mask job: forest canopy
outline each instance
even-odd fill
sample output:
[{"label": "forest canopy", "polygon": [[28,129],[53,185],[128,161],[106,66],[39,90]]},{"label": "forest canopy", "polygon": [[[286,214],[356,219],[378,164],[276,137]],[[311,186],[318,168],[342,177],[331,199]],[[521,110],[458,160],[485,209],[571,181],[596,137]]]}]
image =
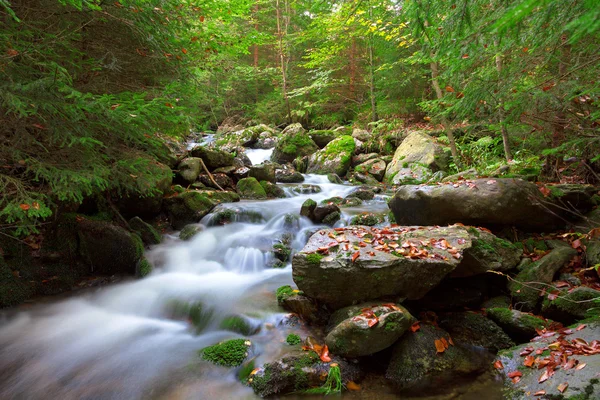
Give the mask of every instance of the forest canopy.
[{"label": "forest canopy", "polygon": [[490,171],[509,160],[537,170],[548,179],[556,179],[565,167],[564,160],[578,160],[576,167],[586,181],[598,181],[600,145],[599,119],[600,11],[597,0],[406,0],[307,1],[303,0],[118,0],[0,0],[0,142],[0,225],[19,234],[35,231],[37,222],[49,217],[62,205],[81,202],[87,197],[104,193],[152,195],[152,182],[169,173],[159,163],[168,163],[167,138],[183,138],[193,131],[215,130],[226,118],[282,126],[295,121],[314,129],[351,125],[382,133],[414,124],[444,131],[439,138],[451,145],[454,171],[471,166]]}]

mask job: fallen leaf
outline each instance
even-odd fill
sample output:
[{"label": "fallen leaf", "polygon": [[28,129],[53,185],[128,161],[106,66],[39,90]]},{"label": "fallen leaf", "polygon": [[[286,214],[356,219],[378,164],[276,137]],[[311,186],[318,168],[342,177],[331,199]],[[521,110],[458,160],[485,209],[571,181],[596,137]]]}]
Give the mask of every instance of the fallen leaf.
[{"label": "fallen leaf", "polygon": [[351,391],[360,391],[361,389],[361,387],[359,385],[352,381],[348,381],[346,384],[346,388]]},{"label": "fallen leaf", "polygon": [[434,342],[437,353],[443,353],[446,349],[446,347],[442,341],[438,339],[434,341]]},{"label": "fallen leaf", "polygon": [[518,371],[514,371],[507,374],[508,377],[511,378],[518,377],[522,377],[522,372],[517,370]]},{"label": "fallen leaf", "polygon": [[529,355],[525,357],[524,361],[524,365],[531,368],[533,365],[535,360],[533,356]]},{"label": "fallen leaf", "polygon": [[455,91],[454,88],[453,88],[450,86],[446,86],[445,90],[447,91],[445,92],[453,92]]},{"label": "fallen leaf", "polygon": [[538,383],[541,383],[545,381],[550,377],[549,371],[550,370],[546,369],[543,374],[542,374],[538,380]]},{"label": "fallen leaf", "polygon": [[413,333],[418,331],[420,330],[420,326],[418,321],[414,323],[413,323],[410,328]]},{"label": "fallen leaf", "polygon": [[546,394],[546,391],[545,390],[541,390],[536,392],[535,391],[534,396],[541,396]]},{"label": "fallen leaf", "polygon": [[19,208],[20,207],[23,211],[26,211],[30,209],[30,206],[27,204],[20,204]]},{"label": "fallen leaf", "polygon": [[566,383],[563,383],[559,385],[558,384],[557,390],[561,393],[562,393],[566,390],[568,386],[568,382],[564,382]]},{"label": "fallen leaf", "polygon": [[576,249],[580,247],[581,247],[581,243],[580,239],[576,239],[578,240],[574,240],[571,245],[572,247],[572,248]]},{"label": "fallen leaf", "polygon": [[320,356],[321,361],[326,362],[330,362],[331,360],[330,356],[329,358],[329,353],[328,346],[326,345],[324,345],[321,351]]},{"label": "fallen leaf", "polygon": [[578,365],[575,369],[577,370],[581,370],[586,367],[587,364],[586,363],[582,363]]},{"label": "fallen leaf", "polygon": [[360,254],[359,250],[358,252],[357,250],[352,256],[352,257],[351,261],[354,262],[359,258]]},{"label": "fallen leaf", "polygon": [[580,331],[586,327],[586,324],[583,324],[579,325],[576,329],[576,331]]},{"label": "fallen leaf", "polygon": [[501,360],[496,360],[493,365],[495,369],[499,370],[503,370],[504,368],[503,364],[502,364]]}]

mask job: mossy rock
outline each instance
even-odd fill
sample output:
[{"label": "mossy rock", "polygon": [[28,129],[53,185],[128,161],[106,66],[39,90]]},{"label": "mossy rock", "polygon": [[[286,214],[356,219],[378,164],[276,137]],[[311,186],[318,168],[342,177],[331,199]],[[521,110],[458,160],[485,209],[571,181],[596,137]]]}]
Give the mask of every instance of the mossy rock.
[{"label": "mossy rock", "polygon": [[236,367],[241,365],[248,357],[250,353],[252,344],[248,339],[231,339],[202,349],[198,352],[200,357],[204,360],[220,366],[229,367]]},{"label": "mossy rock", "polygon": [[286,196],[285,191],[279,186],[273,183],[266,181],[262,180],[264,181],[260,181],[260,184],[263,188],[268,198],[285,198]]},{"label": "mossy rock", "polygon": [[184,159],[179,163],[176,178],[177,181],[185,185],[195,182],[199,175],[202,169],[201,163],[202,159],[195,157],[189,157]]},{"label": "mossy rock", "polygon": [[360,199],[356,197],[346,197],[348,198],[343,199],[341,203],[340,207],[357,207],[362,205],[364,202]]},{"label": "mossy rock", "polygon": [[136,275],[141,278],[142,278],[148,275],[153,271],[153,267],[151,263],[144,257],[138,262],[137,268],[137,272]]},{"label": "mossy rock", "polygon": [[218,168],[229,166],[233,164],[234,159],[234,155],[230,153],[224,151],[213,149],[203,146],[196,146],[191,152],[194,157],[198,157],[202,159],[208,169],[212,171]]},{"label": "mossy rock", "polygon": [[570,324],[585,318],[589,309],[598,308],[600,304],[600,291],[584,286],[580,286],[570,291],[564,290],[559,293],[557,298],[553,300],[549,300],[547,296],[543,299],[541,313],[545,316],[557,320],[566,324]]},{"label": "mossy rock", "polygon": [[243,199],[267,199],[267,194],[264,189],[259,182],[259,181],[254,178],[250,177],[239,180],[237,184],[237,191]]},{"label": "mossy rock", "polygon": [[184,227],[180,232],[179,237],[181,240],[186,241],[190,240],[199,233],[203,231],[203,227],[201,225],[195,224],[189,224]]},{"label": "mossy rock", "polygon": [[300,344],[302,340],[301,339],[299,335],[295,334],[289,334],[286,339],[286,343],[289,345],[295,345]]},{"label": "mossy rock", "polygon": [[327,176],[329,182],[336,184],[342,184],[343,182],[343,181],[337,174],[333,173],[328,173]]},{"label": "mossy rock", "polygon": [[4,259],[0,255],[0,308],[8,307],[20,304],[31,296],[35,289],[23,279],[19,275],[16,271],[12,271],[4,261]]},{"label": "mossy rock", "polygon": [[343,198],[336,196],[337,197],[333,197],[325,199],[320,202],[320,204],[324,205],[332,203],[331,204],[339,205],[343,202]]},{"label": "mossy rock", "polygon": [[392,355],[385,377],[392,382],[399,391],[414,393],[435,392],[436,388],[444,388],[456,381],[482,371],[489,366],[490,359],[488,355],[478,351],[472,351],[456,345],[450,345],[443,353],[438,353],[434,342],[443,338],[447,341],[451,336],[442,329],[422,323],[418,332],[408,332],[394,345]]},{"label": "mossy rock", "polygon": [[381,215],[370,213],[364,213],[353,217],[350,221],[350,225],[359,225],[374,226],[378,224],[383,222],[385,218]]},{"label": "mossy rock", "polygon": [[200,193],[208,198],[212,201],[218,204],[225,203],[240,202],[240,197],[236,192],[230,191],[221,191],[207,190],[203,190],[198,192]]},{"label": "mossy rock", "polygon": [[445,314],[440,318],[439,325],[451,335],[455,343],[484,348],[489,351],[495,353],[500,350],[509,348],[515,345],[511,338],[492,320],[481,314],[470,312],[455,312]]},{"label": "mossy rock", "polygon": [[145,245],[153,245],[161,243],[162,238],[161,234],[151,225],[147,223],[138,217],[134,217],[128,221],[130,228],[138,233]]},{"label": "mossy rock", "polygon": [[317,145],[321,149],[327,146],[327,144],[334,140],[339,134],[331,130],[312,130],[307,133],[310,137]]},{"label": "mossy rock", "polygon": [[292,189],[293,192],[299,194],[312,194],[319,193],[322,191],[321,187],[317,185],[305,184],[299,184],[301,185],[294,186]]},{"label": "mossy rock", "polygon": [[346,198],[357,198],[364,201],[368,200],[372,200],[375,196],[375,192],[367,187],[361,187],[359,188],[358,188],[347,196]]},{"label": "mossy rock", "polygon": [[233,332],[238,333],[245,336],[250,336],[256,334],[260,329],[260,325],[254,323],[246,317],[239,315],[232,315],[224,318],[219,326],[221,329]]},{"label": "mossy rock", "polygon": [[508,296],[500,295],[501,296],[496,296],[489,299],[485,301],[481,304],[481,308],[485,309],[496,308],[509,308],[511,305],[511,301],[509,297]]},{"label": "mossy rock", "polygon": [[309,199],[305,200],[301,207],[300,214],[302,216],[309,218],[313,215],[314,211],[317,207],[317,203],[313,200],[312,199]]},{"label": "mossy rock", "polygon": [[308,167],[307,171],[310,173],[319,173],[323,174],[334,173],[340,176],[344,176],[350,167],[351,159],[355,149],[355,144],[354,139],[350,136],[342,136],[332,141],[323,149],[313,154],[309,159]]},{"label": "mossy rock", "polygon": [[512,338],[519,343],[527,342],[537,335],[537,331],[548,327],[552,322],[541,317],[516,310],[500,307],[486,309],[489,318],[495,322]]},{"label": "mossy rock", "polygon": [[83,218],[78,223],[78,229],[80,241],[79,251],[83,260],[94,274],[104,274],[108,275],[117,273],[135,275],[137,270],[137,266],[143,254],[144,248],[142,240],[137,234],[133,234],[120,227],[104,221],[95,221]]},{"label": "mossy rock", "polygon": [[[287,127],[282,133],[281,136],[276,145],[271,160],[283,164],[288,162],[292,162],[297,157],[301,157],[310,155],[317,151],[318,147],[315,143],[305,131],[300,124],[293,124]],[[302,170],[297,168],[295,169]]]},{"label": "mossy rock", "polygon": [[183,229],[186,225],[198,222],[203,217],[209,213],[214,208],[217,203],[211,199],[204,193],[193,191],[186,191],[178,195],[165,198],[164,203],[170,222],[174,229]]}]

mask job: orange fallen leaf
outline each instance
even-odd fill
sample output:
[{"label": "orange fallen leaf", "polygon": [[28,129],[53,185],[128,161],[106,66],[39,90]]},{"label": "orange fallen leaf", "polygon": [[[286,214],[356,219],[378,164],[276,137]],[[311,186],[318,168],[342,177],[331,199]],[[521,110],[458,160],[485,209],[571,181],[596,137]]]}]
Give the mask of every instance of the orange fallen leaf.
[{"label": "orange fallen leaf", "polygon": [[568,386],[568,382],[564,382],[566,383],[563,383],[559,385],[558,384],[557,390],[561,393],[562,393],[566,390]]},{"label": "orange fallen leaf", "polygon": [[357,251],[352,255],[352,257],[351,261],[354,262],[355,262],[358,257],[359,259],[360,253],[361,252]]},{"label": "orange fallen leaf", "polygon": [[420,326],[418,321],[414,323],[413,323],[410,328],[413,333],[418,331],[420,330]]},{"label": "orange fallen leaf", "polygon": [[535,391],[534,396],[541,396],[546,394],[546,391],[545,390],[541,390],[536,392]]},{"label": "orange fallen leaf", "polygon": [[360,391],[361,389],[360,385],[359,385],[352,381],[348,381],[346,384],[346,388],[351,391]]},{"label": "orange fallen leaf", "polygon": [[583,364],[579,364],[575,369],[577,370],[581,370],[586,367],[587,364],[585,363],[581,363]]},{"label": "orange fallen leaf", "polygon": [[321,361],[326,362],[330,362],[331,360],[330,356],[329,358],[329,353],[328,346],[326,345],[324,345],[321,351],[320,356]]},{"label": "orange fallen leaf", "polygon": [[496,360],[493,365],[495,369],[500,370],[504,369],[503,362],[502,364],[501,360]]},{"label": "orange fallen leaf", "polygon": [[20,204],[19,208],[20,207],[23,211],[26,211],[30,209],[30,206],[27,204]]},{"label": "orange fallen leaf", "polygon": [[547,368],[538,380],[538,383],[541,383],[547,380],[550,376]]},{"label": "orange fallen leaf", "polygon": [[507,374],[508,377],[511,378],[518,377],[522,377],[522,372],[517,370],[518,371],[514,371]]},{"label": "orange fallen leaf", "polygon": [[524,365],[531,368],[533,365],[535,361],[535,358],[533,356],[529,355],[525,357],[524,361]]},{"label": "orange fallen leaf", "polygon": [[438,339],[434,341],[434,343],[436,350],[437,353],[442,353],[446,350],[446,346],[444,344],[441,340]]}]

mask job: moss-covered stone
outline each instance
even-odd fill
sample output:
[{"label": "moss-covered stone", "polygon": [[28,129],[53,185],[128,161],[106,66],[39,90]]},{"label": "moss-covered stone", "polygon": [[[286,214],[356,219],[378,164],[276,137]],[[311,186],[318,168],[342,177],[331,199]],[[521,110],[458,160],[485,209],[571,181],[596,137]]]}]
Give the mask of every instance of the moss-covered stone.
[{"label": "moss-covered stone", "polygon": [[328,173],[327,176],[329,182],[336,184],[342,184],[343,182],[342,180],[337,174],[333,173]]},{"label": "moss-covered stone", "polygon": [[315,143],[305,131],[300,124],[292,124],[295,126],[290,126],[285,129],[277,143],[271,159],[276,162],[281,163],[292,162],[297,157],[307,156],[318,150],[318,147]]},{"label": "moss-covered stone", "polygon": [[266,181],[262,180],[264,181],[260,181],[260,184],[263,188],[268,198],[285,198],[286,196],[285,192],[284,191],[281,187],[273,183]]},{"label": "moss-covered stone", "polygon": [[295,294],[293,289],[288,285],[287,285],[279,287],[276,291],[276,295],[277,303],[281,305],[286,298]]},{"label": "moss-covered stone", "polygon": [[137,275],[142,278],[148,275],[152,272],[153,268],[149,261],[144,257],[139,261],[137,268]]},{"label": "moss-covered stone", "polygon": [[561,291],[556,299],[550,301],[546,296],[543,301],[541,313],[545,316],[562,322],[568,324],[574,323],[576,321],[584,319],[587,315],[589,310],[600,305],[600,292],[589,287],[581,286],[569,291],[565,290]]},{"label": "moss-covered stone", "polygon": [[278,258],[280,261],[285,262],[289,261],[291,256],[291,248],[289,245],[282,243],[277,243],[273,245],[273,252],[276,258]]},{"label": "moss-covered stone", "polygon": [[264,189],[261,185],[255,178],[250,177],[248,178],[244,178],[238,181],[236,189],[242,198],[247,199],[266,199],[267,195]]},{"label": "moss-covered stone", "polygon": [[147,223],[137,216],[129,220],[129,225],[133,231],[137,232],[142,239],[145,245],[150,245],[159,244],[162,238],[161,234],[151,225]]},{"label": "moss-covered stone", "polygon": [[324,205],[327,204],[334,204],[339,205],[342,203],[343,199],[342,197],[336,196],[337,197],[333,197],[325,199],[320,202],[320,204]]},{"label": "moss-covered stone", "polygon": [[371,213],[365,213],[353,217],[350,222],[350,225],[360,225],[373,226],[383,222],[384,218],[383,216]]},{"label": "moss-covered stone", "polygon": [[520,343],[528,341],[537,335],[537,331],[547,327],[552,323],[552,321],[533,315],[516,310],[512,310],[508,308],[499,307],[486,309],[488,317],[501,327],[511,338]]},{"label": "moss-covered stone", "polygon": [[215,169],[232,165],[234,160],[234,155],[230,153],[223,151],[209,148],[205,146],[196,146],[191,152],[194,157],[198,157],[202,159],[209,170],[215,170]]},{"label": "moss-covered stone", "polygon": [[232,315],[224,318],[219,325],[220,329],[231,331],[246,336],[250,336],[256,334],[260,330],[260,326],[254,324],[249,320],[245,317],[240,315]]},{"label": "moss-covered stone", "polygon": [[187,241],[193,238],[194,236],[203,231],[203,227],[201,225],[193,224],[189,224],[191,225],[187,225],[180,231],[179,238],[184,241]]},{"label": "moss-covered stone", "polygon": [[192,190],[184,192],[175,196],[165,197],[164,205],[171,223],[174,229],[181,229],[186,225],[197,222],[211,211],[217,203],[211,199],[204,193]]},{"label": "moss-covered stone", "polygon": [[494,353],[500,350],[509,348],[515,345],[509,336],[492,320],[481,314],[470,312],[457,312],[444,314],[440,319],[439,325],[451,335],[455,343],[463,344],[476,347],[482,347]]},{"label": "moss-covered stone", "polygon": [[236,367],[240,365],[248,358],[251,345],[250,341],[246,339],[233,339],[231,340],[225,341],[212,346],[207,347],[199,351],[199,356],[204,360],[220,366],[229,367]]},{"label": "moss-covered stone", "polygon": [[317,204],[314,200],[310,199],[306,199],[308,200],[305,200],[301,207],[300,214],[302,216],[309,218],[311,218],[312,215],[317,206]]},{"label": "moss-covered stone", "polygon": [[355,144],[354,139],[350,136],[342,136],[332,141],[323,149],[315,153],[309,158],[308,171],[310,173],[320,173],[325,174],[330,173],[334,173],[340,176],[344,176],[350,167],[351,159],[355,149]]},{"label": "moss-covered stone", "polygon": [[289,334],[286,339],[286,343],[290,345],[297,345],[297,344],[301,343],[301,339],[299,335],[295,334]]},{"label": "moss-covered stone", "polygon": [[340,220],[342,214],[338,211],[334,211],[334,212],[327,214],[327,215],[322,221],[323,224],[333,226],[336,222]]}]

